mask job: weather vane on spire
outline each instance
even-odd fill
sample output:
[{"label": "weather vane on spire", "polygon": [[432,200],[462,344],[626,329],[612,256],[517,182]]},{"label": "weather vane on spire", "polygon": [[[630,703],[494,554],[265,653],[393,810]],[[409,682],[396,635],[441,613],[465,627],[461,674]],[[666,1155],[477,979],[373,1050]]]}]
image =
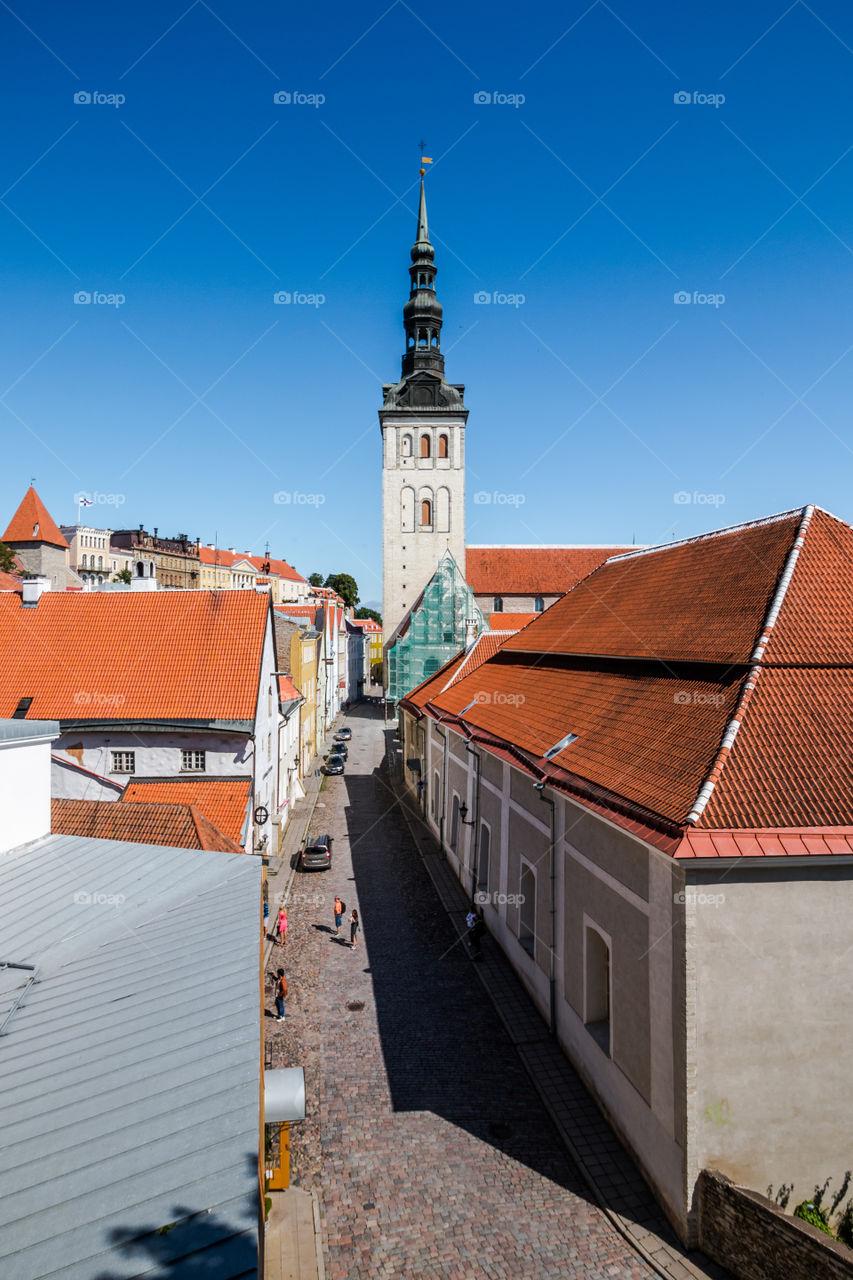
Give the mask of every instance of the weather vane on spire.
[{"label": "weather vane on spire", "polygon": [[[422,166],[433,163],[432,158],[425,156],[423,153],[427,144],[425,142],[422,138],[419,143],[421,155],[421,164]],[[420,167],[420,176],[423,177],[426,171],[424,167]]]}]

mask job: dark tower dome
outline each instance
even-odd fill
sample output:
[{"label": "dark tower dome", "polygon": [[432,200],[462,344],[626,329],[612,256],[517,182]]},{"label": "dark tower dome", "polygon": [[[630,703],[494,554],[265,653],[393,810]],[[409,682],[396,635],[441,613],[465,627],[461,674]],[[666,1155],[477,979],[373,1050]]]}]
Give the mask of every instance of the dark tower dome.
[{"label": "dark tower dome", "polygon": [[437,270],[434,264],[434,250],[429,238],[424,183],[422,175],[416,240],[411,250],[412,265],[409,269],[411,281],[410,296],[403,309],[404,326],[406,337],[406,351],[402,363],[403,378],[418,370],[427,370],[444,377],[444,359],[440,349],[440,336],[443,320],[443,309],[435,295],[435,278]]}]

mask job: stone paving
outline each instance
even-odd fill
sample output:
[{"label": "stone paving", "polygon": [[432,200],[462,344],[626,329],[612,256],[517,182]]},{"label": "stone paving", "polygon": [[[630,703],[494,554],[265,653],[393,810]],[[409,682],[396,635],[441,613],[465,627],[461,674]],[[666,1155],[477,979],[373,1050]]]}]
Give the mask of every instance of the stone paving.
[{"label": "stone paving", "polygon": [[[592,1277],[644,1280],[655,1273],[617,1233],[587,1188],[483,988],[412,842],[405,819],[384,780],[382,723],[374,710],[358,707],[347,717],[353,733],[346,776],[325,781],[310,826],[312,836],[327,830],[336,838],[332,872],[294,875],[290,900],[288,946],[271,950],[268,968],[285,967],[290,989],[285,1023],[266,1018],[267,1062],[273,1066],[303,1065],[306,1073],[307,1121],[291,1128],[292,1183],[317,1191],[320,1200],[327,1276],[334,1280],[379,1277],[467,1278]],[[364,922],[355,952],[332,934],[332,900],[337,890]],[[286,864],[270,883],[274,893],[289,875]]]}]

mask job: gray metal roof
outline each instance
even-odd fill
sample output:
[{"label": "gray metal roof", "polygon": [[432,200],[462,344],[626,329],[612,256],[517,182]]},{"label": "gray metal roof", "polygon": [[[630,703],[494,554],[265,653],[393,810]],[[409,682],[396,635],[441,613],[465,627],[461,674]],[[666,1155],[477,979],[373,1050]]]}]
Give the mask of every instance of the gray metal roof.
[{"label": "gray metal roof", "polygon": [[7,746],[24,741],[31,742],[38,739],[52,741],[60,736],[59,722],[40,720],[26,721],[22,719],[1,719],[0,724],[0,745]]},{"label": "gray metal roof", "polygon": [[[216,1276],[218,1280],[257,1277],[259,1088],[260,1084],[259,947],[260,862],[248,856],[57,836],[0,858],[0,962],[36,965],[38,978],[0,1036],[0,1275],[5,1280],[116,1280]],[[31,974],[23,969],[0,968],[0,1025]]]}]

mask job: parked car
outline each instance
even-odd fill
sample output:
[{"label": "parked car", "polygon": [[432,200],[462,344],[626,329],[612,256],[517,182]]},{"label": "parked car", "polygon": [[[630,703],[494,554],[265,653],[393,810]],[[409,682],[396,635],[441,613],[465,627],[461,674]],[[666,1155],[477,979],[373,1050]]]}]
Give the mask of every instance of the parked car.
[{"label": "parked car", "polygon": [[345,743],[341,742],[336,742],[331,745],[329,755],[341,755],[345,761],[348,757],[348,749]]},{"label": "parked car", "polygon": [[335,735],[335,738],[342,741],[349,741],[352,737],[352,732],[350,728],[344,727],[337,731]]},{"label": "parked car", "polygon": [[333,839],[330,835],[326,834],[309,841],[301,852],[298,869],[303,871],[314,870],[328,870],[331,866],[331,856]]},{"label": "parked car", "polygon": [[326,762],[325,769],[326,774],[331,775],[344,773],[344,757],[334,754],[329,756]]}]

